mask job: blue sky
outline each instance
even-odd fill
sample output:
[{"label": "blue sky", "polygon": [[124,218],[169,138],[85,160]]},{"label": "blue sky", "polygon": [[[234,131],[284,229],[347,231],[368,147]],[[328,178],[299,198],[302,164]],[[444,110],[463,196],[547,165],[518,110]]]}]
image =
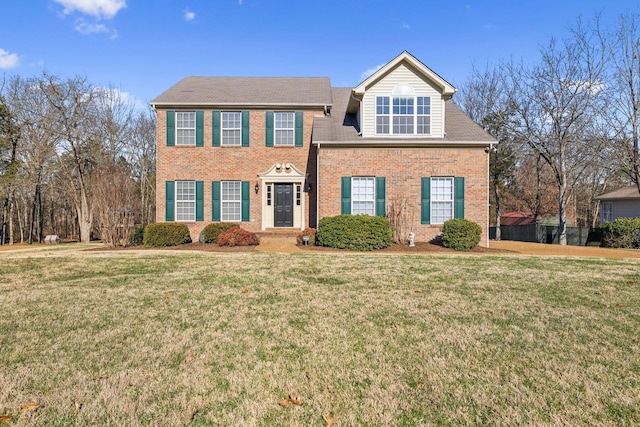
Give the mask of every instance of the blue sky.
[{"label": "blue sky", "polygon": [[145,104],[185,76],[328,76],[334,86],[355,86],[370,72],[406,50],[454,85],[461,85],[469,76],[473,66],[510,58],[535,60],[540,46],[546,44],[552,36],[563,38],[579,16],[589,20],[601,12],[604,23],[614,23],[620,14],[640,11],[637,0],[503,0],[497,1],[373,0],[68,0],[0,0],[0,75],[38,76],[43,70],[62,77],[85,76],[95,85],[110,85],[130,94]]}]

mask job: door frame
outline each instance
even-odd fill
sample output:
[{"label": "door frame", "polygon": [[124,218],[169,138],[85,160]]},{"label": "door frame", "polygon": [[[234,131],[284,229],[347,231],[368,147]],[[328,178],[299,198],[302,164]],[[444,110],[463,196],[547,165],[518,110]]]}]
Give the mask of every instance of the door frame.
[{"label": "door frame", "polygon": [[[277,227],[280,228],[288,228],[304,230],[307,225],[307,221],[305,217],[307,201],[306,200],[307,196],[304,187],[307,178],[306,174],[301,171],[294,165],[290,163],[282,162],[274,164],[265,172],[257,175],[260,179],[259,186],[259,191],[261,194],[261,230],[275,228],[274,218],[275,208],[274,184],[279,183],[288,183],[293,185],[292,191],[293,199],[293,227]],[[298,184],[301,190],[300,205],[296,205],[296,191]],[[271,204],[268,203],[268,188],[271,187]]]}]

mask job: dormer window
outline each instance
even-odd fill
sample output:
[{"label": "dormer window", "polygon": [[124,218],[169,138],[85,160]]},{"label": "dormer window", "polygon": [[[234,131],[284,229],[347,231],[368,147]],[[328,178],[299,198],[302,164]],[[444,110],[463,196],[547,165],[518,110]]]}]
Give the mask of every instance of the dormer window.
[{"label": "dormer window", "polygon": [[[392,97],[384,96],[378,96],[376,99],[376,134],[381,135],[387,134],[396,135],[430,135],[430,120],[431,108],[430,97],[426,96],[396,96]],[[389,107],[391,102],[392,108]]]}]

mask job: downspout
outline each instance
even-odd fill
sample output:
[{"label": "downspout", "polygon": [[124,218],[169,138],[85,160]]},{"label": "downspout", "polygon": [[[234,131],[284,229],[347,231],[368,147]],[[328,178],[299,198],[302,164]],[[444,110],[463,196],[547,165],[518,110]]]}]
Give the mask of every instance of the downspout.
[{"label": "downspout", "polygon": [[319,186],[320,172],[320,143],[317,144],[316,163],[316,217],[316,221],[315,228],[317,229],[320,218],[319,217],[319,213],[320,207],[319,202],[320,184]]}]

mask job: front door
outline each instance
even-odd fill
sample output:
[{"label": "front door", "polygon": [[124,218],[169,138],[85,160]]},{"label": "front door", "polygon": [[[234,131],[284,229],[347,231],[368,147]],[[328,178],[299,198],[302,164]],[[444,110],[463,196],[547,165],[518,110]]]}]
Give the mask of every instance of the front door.
[{"label": "front door", "polygon": [[274,227],[293,227],[293,184],[287,183],[288,184],[276,183],[275,182],[274,187],[275,198],[274,202]]}]

